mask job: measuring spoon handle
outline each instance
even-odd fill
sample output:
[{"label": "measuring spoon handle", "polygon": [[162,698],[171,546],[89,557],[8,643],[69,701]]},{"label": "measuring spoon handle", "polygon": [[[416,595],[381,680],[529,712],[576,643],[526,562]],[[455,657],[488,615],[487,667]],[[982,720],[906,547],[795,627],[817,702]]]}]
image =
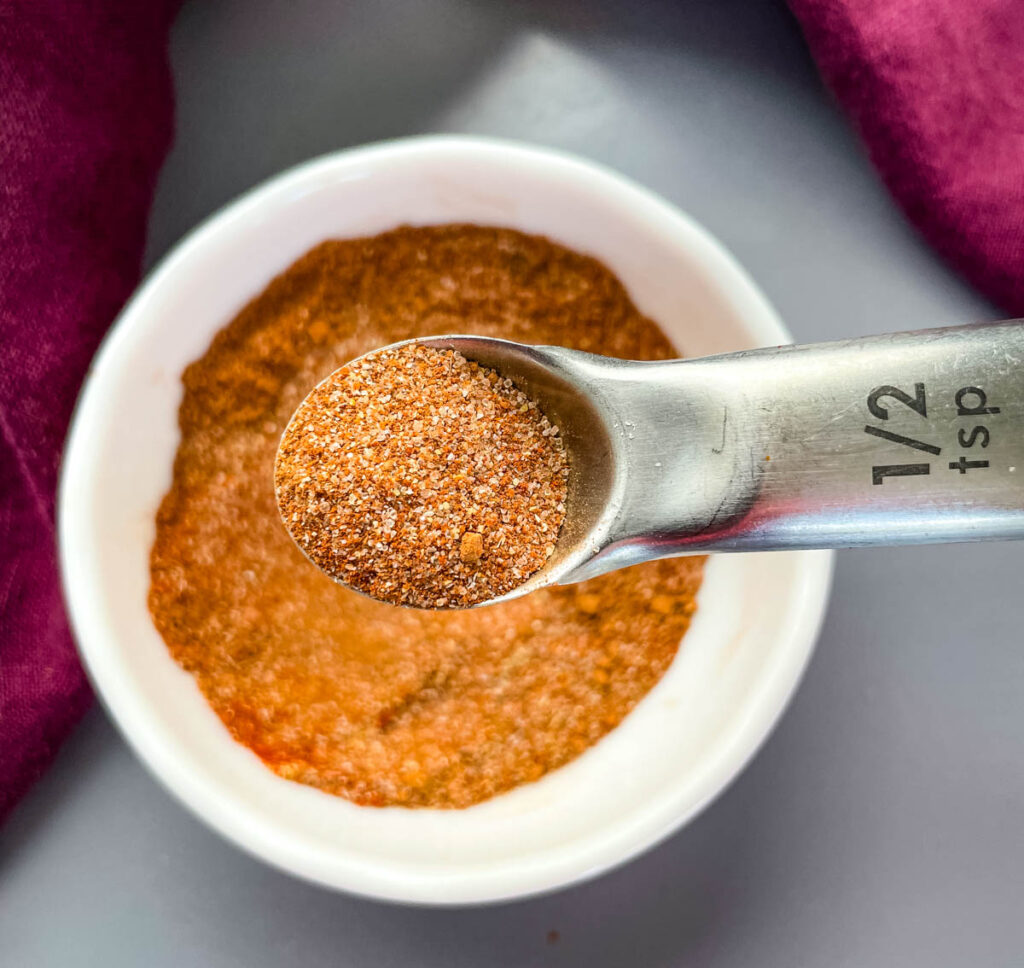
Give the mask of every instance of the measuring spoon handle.
[{"label": "measuring spoon handle", "polygon": [[693,361],[708,400],[707,420],[721,411],[722,432],[719,440],[705,439],[706,489],[723,495],[715,520],[689,522],[700,532],[679,535],[682,550],[756,550],[891,545],[1024,537],[1024,321],[1014,321],[901,333],[813,345],[779,347]]}]

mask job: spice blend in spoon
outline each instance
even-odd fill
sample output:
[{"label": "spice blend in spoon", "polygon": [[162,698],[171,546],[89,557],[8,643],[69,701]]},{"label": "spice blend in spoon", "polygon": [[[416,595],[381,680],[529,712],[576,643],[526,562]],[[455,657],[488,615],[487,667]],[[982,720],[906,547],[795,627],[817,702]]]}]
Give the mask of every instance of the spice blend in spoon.
[{"label": "spice blend in spoon", "polygon": [[512,382],[454,352],[412,343],[371,353],[339,369],[315,388],[298,409],[281,439],[275,469],[276,492],[284,524],[304,553],[330,576],[382,602],[427,608],[459,608],[485,602],[512,591],[543,566],[552,553],[564,517],[568,460],[557,429]]}]

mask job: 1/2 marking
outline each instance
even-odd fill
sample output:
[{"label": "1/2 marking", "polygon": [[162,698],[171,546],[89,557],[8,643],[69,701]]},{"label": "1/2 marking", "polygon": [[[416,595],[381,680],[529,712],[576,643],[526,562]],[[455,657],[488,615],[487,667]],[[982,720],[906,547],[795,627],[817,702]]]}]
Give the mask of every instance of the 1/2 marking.
[{"label": "1/2 marking", "polygon": [[[880,401],[890,399],[904,405],[922,417],[927,418],[926,388],[924,383],[914,383],[914,396],[893,385],[884,385],[874,388],[867,397],[867,408],[873,416],[881,420],[889,420],[889,411]],[[997,415],[1002,411],[999,406],[989,406],[985,390],[977,386],[970,385],[959,388],[953,396],[957,417],[977,417]],[[937,456],[943,452],[941,447],[881,428],[865,425],[864,433],[903,446]],[[872,469],[872,485],[880,485],[889,477],[930,475],[930,465],[925,463],[910,464],[874,465]],[[956,438],[961,448],[968,449],[977,446],[985,450],[989,445],[993,436],[986,425],[978,424],[969,428],[957,427]],[[948,461],[948,469],[965,476],[970,470],[989,468],[989,460],[970,460],[965,456],[960,456],[957,461]]]},{"label": "1/2 marking", "polygon": [[[884,385],[874,388],[867,397],[867,407],[872,415],[881,420],[889,420],[889,410],[881,404],[882,400],[891,399],[906,406],[923,418],[927,418],[926,388],[924,383],[914,383],[914,396],[893,385]],[[872,470],[872,485],[882,485],[887,477],[925,476],[930,474],[930,465],[926,463],[907,464],[873,465]],[[864,433],[893,443],[937,456],[941,454],[941,447],[871,425],[865,425]]]}]

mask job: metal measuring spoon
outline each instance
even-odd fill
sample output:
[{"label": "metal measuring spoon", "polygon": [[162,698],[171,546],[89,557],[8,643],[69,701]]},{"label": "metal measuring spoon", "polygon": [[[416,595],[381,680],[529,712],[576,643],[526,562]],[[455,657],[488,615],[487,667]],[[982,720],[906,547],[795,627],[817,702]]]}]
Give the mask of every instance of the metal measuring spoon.
[{"label": "metal measuring spoon", "polygon": [[534,346],[475,336],[449,336],[417,340],[435,348],[451,349],[514,380],[561,429],[571,465],[566,518],[553,555],[542,569],[504,598],[517,597],[547,585],[573,583],[648,559],[691,553],[851,547],[1024,538],[1024,321],[1008,321],[796,346],[783,346],[702,358],[661,362],[622,361],[558,347]]},{"label": "metal measuring spoon", "polygon": [[571,463],[566,515],[552,558],[523,584],[494,602],[517,597],[548,585],[573,583],[647,560],[690,553],[831,548],[1024,538],[1024,320],[894,334],[803,346],[783,346],[702,358],[656,362],[624,361],[557,347],[527,345],[499,339],[456,335],[406,341],[454,351],[513,380],[560,429]]}]

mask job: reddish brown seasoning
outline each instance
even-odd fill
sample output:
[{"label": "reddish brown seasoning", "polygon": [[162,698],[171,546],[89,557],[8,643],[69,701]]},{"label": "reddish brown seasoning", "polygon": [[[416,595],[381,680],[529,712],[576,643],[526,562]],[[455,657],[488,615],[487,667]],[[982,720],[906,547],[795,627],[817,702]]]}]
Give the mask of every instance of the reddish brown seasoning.
[{"label": "reddish brown seasoning", "polygon": [[568,461],[557,429],[513,383],[453,352],[413,343],[374,352],[341,368],[317,387],[296,411],[280,443],[275,470],[276,491],[283,521],[299,546],[325,573],[380,601],[429,608],[459,608],[494,599],[514,589],[543,566],[552,553],[564,517]]},{"label": "reddish brown seasoning", "polygon": [[616,278],[600,263],[544,239],[500,229],[453,225],[400,229],[371,238],[326,242],[298,260],[219,333],[206,353],[186,370],[172,485],[159,510],[151,562],[150,611],[173,657],[191,674],[226,727],[278,774],[365,805],[458,808],[482,801],[568,763],[622,721],[669,667],[694,610],[703,560],[687,558],[653,562],[573,586],[545,589],[517,600],[482,609],[429,611],[387,606],[333,582],[303,557],[280,520],[272,481],[280,433],[303,398],[336,368],[379,346],[414,337],[458,332],[564,346],[632,359],[663,359],[677,355],[655,324],[639,313]]}]

